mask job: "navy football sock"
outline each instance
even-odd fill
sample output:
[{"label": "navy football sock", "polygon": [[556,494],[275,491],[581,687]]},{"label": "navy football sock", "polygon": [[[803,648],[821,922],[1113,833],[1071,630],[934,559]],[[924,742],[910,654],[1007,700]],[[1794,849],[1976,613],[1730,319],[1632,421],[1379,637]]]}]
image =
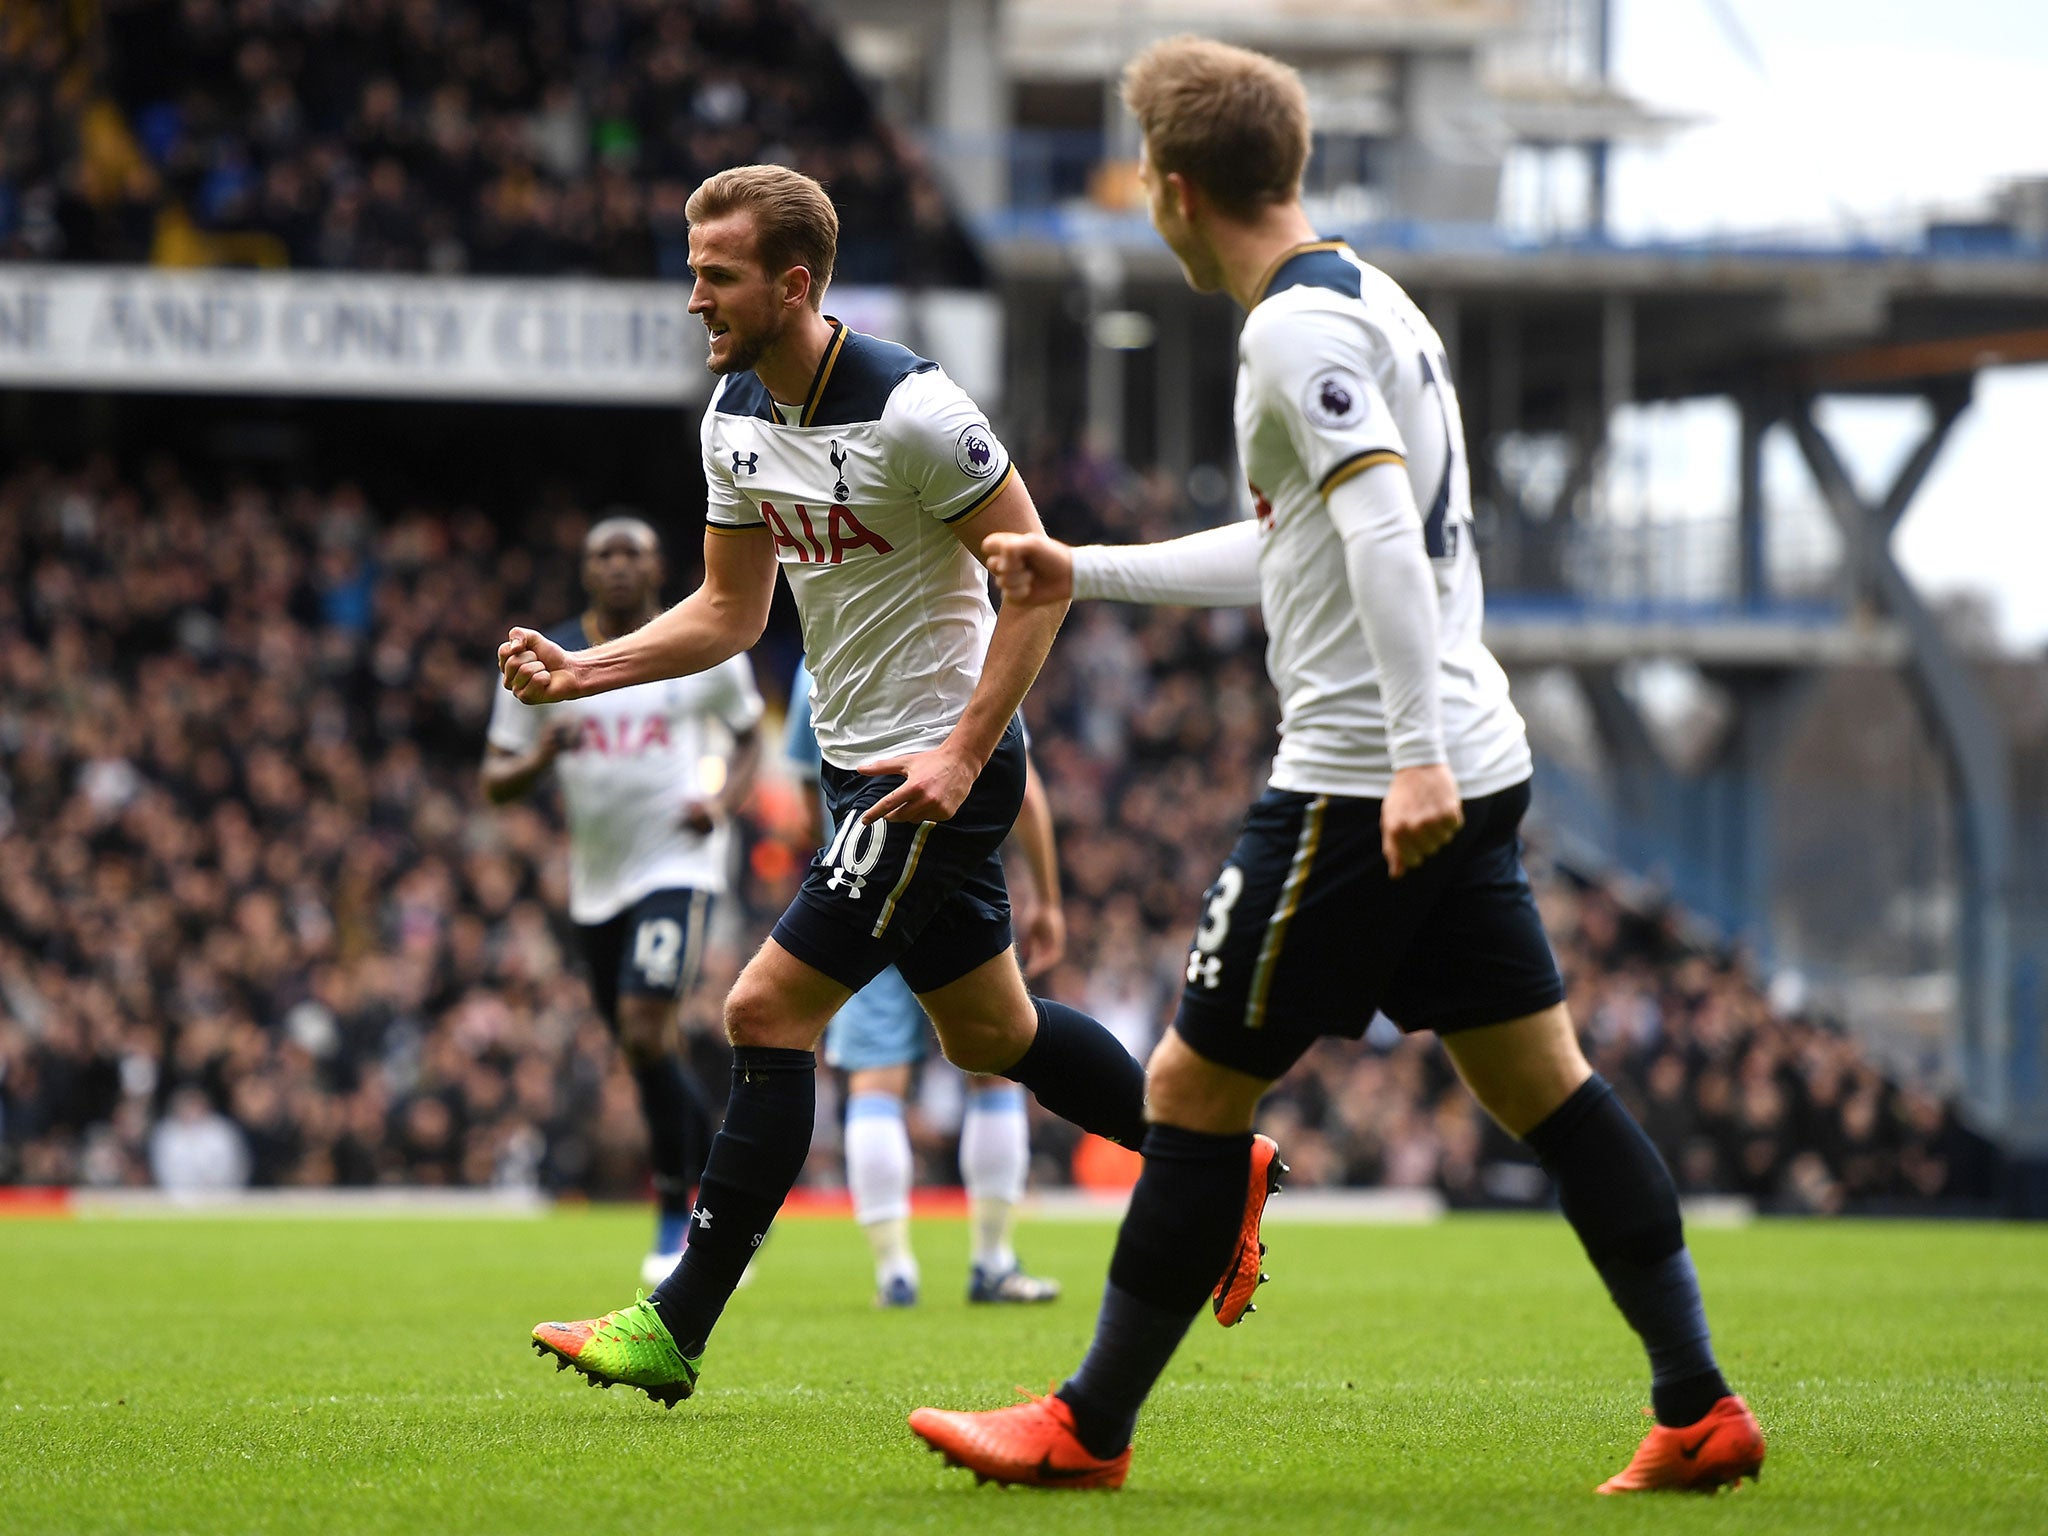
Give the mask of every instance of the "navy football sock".
[{"label": "navy football sock", "polygon": [[1661,1155],[1597,1073],[1523,1138],[1556,1184],[1561,1207],[1616,1304],[1644,1344],[1651,1364],[1653,1409],[1660,1424],[1680,1426],[1697,1422],[1729,1389],[1716,1364],[1696,1275],[1684,1242],[1676,1190]]},{"label": "navy football sock", "polygon": [[1118,1237],[1093,1342],[1079,1370],[1057,1393],[1073,1410],[1078,1436],[1093,1455],[1113,1458],[1129,1444],[1141,1406],[1232,1256],[1242,1224],[1250,1166],[1251,1133],[1214,1135],[1154,1124],[1144,1139],[1145,1164]]},{"label": "navy football sock", "polygon": [[1140,1146],[1145,1136],[1144,1110],[1145,1070],[1101,1023],[1062,1003],[1033,998],[1039,1026],[1025,1054],[1001,1075],[1026,1087],[1046,1109],[1085,1130],[1131,1148]]},{"label": "navy football sock", "polygon": [[650,1062],[635,1064],[633,1071],[649,1133],[650,1155],[660,1212],[665,1216],[687,1216],[691,1208],[691,1194],[700,1180],[711,1137],[711,1114],[702,1092],[676,1052],[669,1051]]},{"label": "navy football sock", "polygon": [[815,1115],[815,1058],[811,1051],[745,1046],[735,1048],[731,1091],[724,1125],[713,1141],[703,1174],[689,1242],[681,1262],[650,1298],[684,1356],[700,1353],[732,1293],[807,1160]]}]

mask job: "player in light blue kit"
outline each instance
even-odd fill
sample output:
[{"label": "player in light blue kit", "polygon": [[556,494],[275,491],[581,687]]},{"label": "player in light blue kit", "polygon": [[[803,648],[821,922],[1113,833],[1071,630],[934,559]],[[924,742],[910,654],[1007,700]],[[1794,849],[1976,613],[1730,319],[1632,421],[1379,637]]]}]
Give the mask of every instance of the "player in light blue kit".
[{"label": "player in light blue kit", "polygon": [[[908,1237],[913,1157],[904,1114],[914,1068],[926,1054],[927,1016],[895,968],[890,966],[850,999],[830,1022],[824,1041],[824,1060],[849,1076],[844,1149],[855,1218],[867,1235],[875,1256],[878,1306],[914,1306],[919,1296],[920,1271]],[[1025,1274],[1010,1243],[1015,1207],[1024,1192],[1029,1163],[1028,1124],[1023,1088],[1005,1079],[970,1074],[959,1146],[962,1179],[969,1198],[973,1256],[968,1300],[977,1303],[1049,1302],[1061,1294],[1059,1282]],[[1030,770],[1015,834],[1031,873],[1032,900],[1019,904],[1019,958],[1028,976],[1058,964],[1065,940],[1050,808],[1034,768]],[[786,756],[815,788],[821,758],[811,716],[812,678],[801,664],[791,686]]]}]

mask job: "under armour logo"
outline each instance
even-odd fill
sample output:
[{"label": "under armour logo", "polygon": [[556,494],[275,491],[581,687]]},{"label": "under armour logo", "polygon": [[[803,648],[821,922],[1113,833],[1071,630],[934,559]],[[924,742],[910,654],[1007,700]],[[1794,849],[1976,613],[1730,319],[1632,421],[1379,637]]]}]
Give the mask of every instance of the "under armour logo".
[{"label": "under armour logo", "polygon": [[691,1216],[693,1223],[707,1229],[712,1223],[712,1213],[700,1205],[693,1209]]},{"label": "under armour logo", "polygon": [[1221,959],[1214,955],[1205,955],[1199,950],[1191,952],[1185,975],[1188,985],[1200,985],[1209,990],[1217,989],[1220,981]]},{"label": "under armour logo", "polygon": [[868,881],[867,877],[877,868],[892,824],[886,821],[864,823],[851,815],[842,825],[823,857],[824,862],[833,868],[833,873],[826,886],[827,891],[845,890],[851,899],[858,900]]},{"label": "under armour logo", "polygon": [[737,451],[732,451],[732,471],[735,475],[743,473],[751,474],[757,471],[758,463],[758,453],[750,453],[743,455]]},{"label": "under armour logo", "polygon": [[849,495],[849,487],[843,472],[847,457],[838,440],[832,440],[829,457],[837,477],[833,491],[834,501],[845,502]]}]

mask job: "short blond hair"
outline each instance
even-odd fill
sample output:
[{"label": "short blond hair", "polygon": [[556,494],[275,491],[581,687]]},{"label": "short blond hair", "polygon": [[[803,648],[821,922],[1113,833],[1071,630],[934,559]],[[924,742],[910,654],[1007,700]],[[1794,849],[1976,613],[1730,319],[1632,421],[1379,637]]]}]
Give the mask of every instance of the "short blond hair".
[{"label": "short blond hair", "polygon": [[831,200],[817,180],[781,165],[763,164],[734,167],[717,173],[702,182],[687,201],[686,217],[693,225],[742,211],[751,212],[755,221],[758,261],[772,276],[801,265],[812,276],[808,302],[814,310],[820,308],[835,265],[839,222]]},{"label": "short blond hair", "polygon": [[1311,145],[1307,95],[1296,70],[1265,55],[1198,36],[1184,35],[1158,42],[1132,60],[1123,74],[1122,98],[1142,131],[1152,165],[1159,174],[1178,173],[1203,192],[1226,215],[1248,219],[1266,207],[1297,198]]}]

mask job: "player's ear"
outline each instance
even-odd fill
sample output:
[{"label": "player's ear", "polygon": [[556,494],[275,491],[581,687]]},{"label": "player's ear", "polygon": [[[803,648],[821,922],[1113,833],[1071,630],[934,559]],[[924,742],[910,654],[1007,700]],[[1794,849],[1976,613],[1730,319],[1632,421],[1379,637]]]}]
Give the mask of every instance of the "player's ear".
[{"label": "player's ear", "polygon": [[1176,214],[1184,224],[1192,224],[1195,218],[1200,193],[1188,177],[1178,171],[1167,174],[1166,181],[1172,206]]},{"label": "player's ear", "polygon": [[801,306],[808,302],[812,284],[812,275],[808,268],[799,265],[790,268],[784,273],[782,283],[782,301],[785,307],[793,309]]}]

